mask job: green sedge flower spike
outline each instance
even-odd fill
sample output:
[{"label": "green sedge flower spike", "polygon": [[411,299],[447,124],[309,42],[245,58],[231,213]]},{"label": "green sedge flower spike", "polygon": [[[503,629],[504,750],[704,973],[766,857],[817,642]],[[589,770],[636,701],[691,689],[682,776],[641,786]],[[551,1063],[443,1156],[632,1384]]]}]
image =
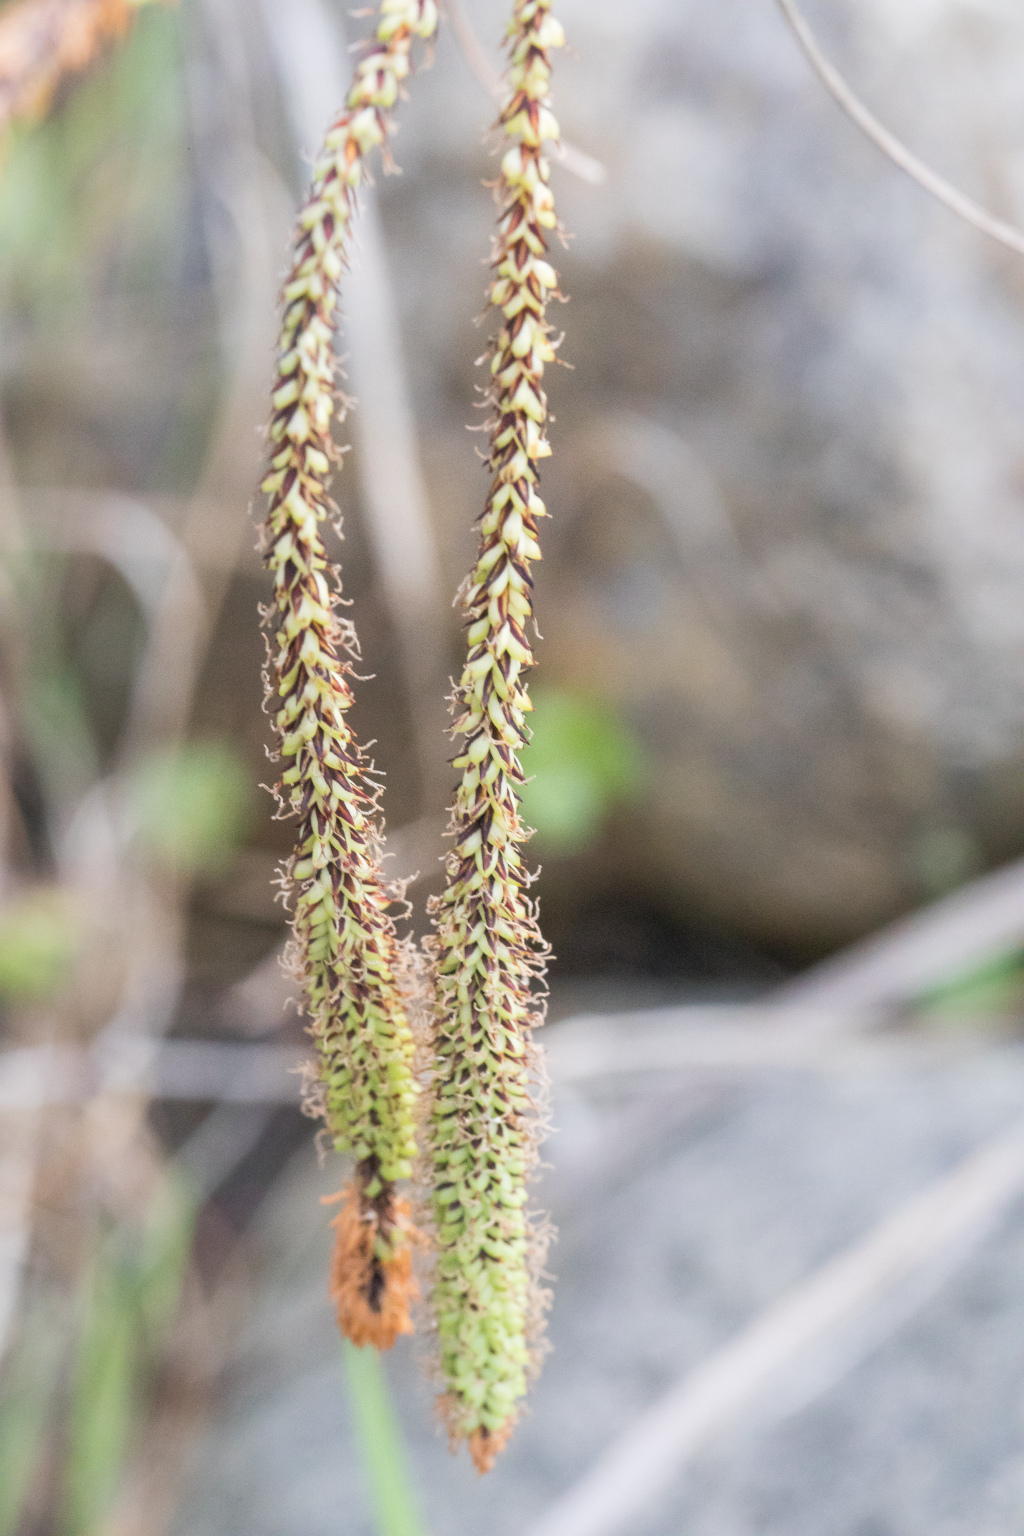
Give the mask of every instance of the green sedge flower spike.
[{"label": "green sedge flower spike", "polygon": [[408,1207],[396,1198],[395,1182],[410,1175],[415,1151],[413,1037],[407,1014],[407,967],[388,909],[397,892],[384,881],[380,865],[379,788],[368,776],[372,768],[346,721],[353,700],[351,660],[359,656],[355,629],[335,611],[341,590],[327,558],[320,525],[337,516],[326,482],[339,456],[330,433],[336,407],[334,338],[337,283],[344,269],[365,155],[388,140],[388,117],[410,68],[411,42],[432,37],[438,20],[434,0],[382,0],[375,39],[361,54],[344,110],[330,128],[313,172],[311,189],[299,216],[293,266],[284,286],[279,362],[269,434],[271,464],[262,488],[271,498],[263,536],[264,558],[274,577],[274,597],[264,616],[272,637],[266,689],[284,768],[277,790],[281,811],[299,818],[296,852],[283,874],[295,900],[289,962],[301,982],[319,1058],[318,1101],[337,1150],[354,1156],[357,1179],[345,1192],[330,1283],[340,1327],[356,1343],[389,1347],[398,1332],[411,1331],[407,1305],[413,1292]]},{"label": "green sedge flower spike", "polygon": [[526,631],[532,616],[530,564],[540,557],[536,523],[546,512],[537,491],[537,461],[548,454],[543,372],[556,355],[545,316],[548,299],[557,293],[557,275],[547,259],[546,236],[558,227],[542,141],[558,139],[558,125],[547,104],[551,49],[563,45],[564,34],[547,0],[516,0],[509,28],[510,91],[498,121],[507,139],[497,191],[500,208],[489,299],[503,319],[491,346],[489,496],[481,519],[479,556],[460,593],[468,628],[468,658],[456,695],[455,737],[464,739],[454,765],[463,772],[453,808],[446,889],[434,904],[437,999],[433,1033],[434,1073],[429,1130],[433,1218],[438,1249],[433,1292],[445,1393],[442,1404],[453,1443],[465,1438],[478,1469],[486,1472],[510,1436],[534,1361],[542,1306],[536,1280],[544,1244],[525,1214],[527,1178],[536,1160],[540,1084],[531,1031],[542,1019],[531,984],[543,971],[545,954],[518,846],[524,839],[516,790],[524,781],[517,754],[526,743],[525,713],[531,708],[523,678],[533,659]]}]

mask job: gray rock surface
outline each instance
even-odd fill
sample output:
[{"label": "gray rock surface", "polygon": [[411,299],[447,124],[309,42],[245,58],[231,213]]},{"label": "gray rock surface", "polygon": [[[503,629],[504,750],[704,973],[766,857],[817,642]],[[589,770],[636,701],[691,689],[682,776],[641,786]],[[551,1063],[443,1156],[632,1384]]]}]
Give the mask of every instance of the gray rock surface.
[{"label": "gray rock surface", "polygon": [[[1019,263],[929,200],[857,133],[811,74],[771,0],[569,0],[560,7],[573,48],[557,65],[556,104],[565,134],[608,165],[607,184],[590,188],[555,167],[556,195],[573,243],[559,258],[567,294],[565,355],[577,371],[552,379],[555,454],[544,480],[553,514],[539,587],[541,682],[610,693],[644,742],[651,765],[648,797],[601,849],[611,880],[802,951],[842,941],[1022,845],[1018,778],[1024,749],[1023,311]],[[469,366],[481,343],[466,323],[475,309],[490,210],[476,183],[489,165],[477,146],[489,108],[449,35],[441,38],[435,70],[416,80],[397,146],[405,174],[381,187],[442,539],[454,585],[468,555],[467,524],[484,489],[462,429],[473,416]],[[1006,217],[1024,219],[1024,140],[1013,83],[1024,27],[1014,6],[937,0],[906,6],[829,7],[807,1],[824,44],[883,119],[964,189]],[[481,0],[465,5],[482,39],[499,38],[504,6]],[[545,895],[571,905],[578,867],[561,880],[548,854]]]},{"label": "gray rock surface", "polygon": [[[1024,1111],[1024,1053],[1007,1046],[946,1065],[814,1075],[767,1074],[738,1085],[594,1187],[579,1176],[596,1137],[607,1146],[615,1131],[615,1103],[595,1098],[559,1104],[558,1177],[545,1190],[563,1233],[550,1263],[558,1278],[550,1329],[552,1348],[527,1416],[494,1474],[479,1480],[463,1458],[451,1459],[431,1418],[431,1391],[405,1343],[386,1362],[431,1536],[516,1536],[663,1392],[778,1297]],[[771,1536],[935,1536],[1008,1536],[1020,1529],[1024,1410],[1024,1203],[1018,1201],[997,1232],[953,1269],[929,1300],[813,1392],[735,1425],[689,1468],[668,1499],[632,1527],[643,1536]],[[270,1199],[261,1228],[266,1268],[216,1420],[189,1479],[176,1526],[181,1536],[361,1536],[371,1531],[346,1407],[338,1347],[324,1290],[327,1236],[316,1201],[336,1175],[303,1153]]]},{"label": "gray rock surface", "polygon": [[[552,519],[538,585],[540,684],[607,695],[639,736],[649,763],[645,791],[581,858],[561,861],[537,842],[549,922],[565,932],[590,898],[610,892],[804,957],[842,943],[1024,846],[1020,777],[1024,761],[1024,291],[1019,260],[953,218],[879,155],[825,95],[770,0],[563,0],[570,48],[558,63],[554,100],[567,137],[607,166],[607,182],[589,186],[554,167],[558,203],[573,241],[558,257],[567,294],[565,357],[576,371],[551,370],[554,456],[544,478]],[[65,113],[39,132],[55,176],[37,185],[39,226],[18,218],[16,161],[3,181],[11,248],[0,262],[0,377],[14,466],[24,480],[172,492],[178,511],[201,472],[204,435],[238,338],[269,305],[302,168],[294,154],[258,0],[209,0],[143,13],[124,66],[145,82],[123,109],[104,93],[115,67],[71,93]],[[453,593],[467,565],[485,484],[464,425],[473,421],[491,204],[479,181],[495,170],[482,133],[494,110],[446,27],[433,66],[412,82],[395,147],[404,175],[378,178],[381,208],[446,585]],[[1024,21],[1014,0],[865,0],[840,6],[804,0],[825,47],[873,108],[928,161],[997,214],[1024,222],[1024,130],[1018,104]],[[361,686],[357,723],[388,771],[391,826],[442,810],[421,803],[395,628],[376,580],[356,473],[337,482],[346,517],[345,582],[375,685]],[[262,774],[255,602],[266,591],[253,554],[229,602],[194,717],[200,729],[246,741]],[[234,315],[254,226],[225,211],[251,160],[251,126],[265,216],[266,294]],[[507,0],[461,0],[483,44],[498,44]],[[242,529],[253,477],[246,469],[222,509]],[[263,415],[267,380],[255,379],[251,426]]]}]

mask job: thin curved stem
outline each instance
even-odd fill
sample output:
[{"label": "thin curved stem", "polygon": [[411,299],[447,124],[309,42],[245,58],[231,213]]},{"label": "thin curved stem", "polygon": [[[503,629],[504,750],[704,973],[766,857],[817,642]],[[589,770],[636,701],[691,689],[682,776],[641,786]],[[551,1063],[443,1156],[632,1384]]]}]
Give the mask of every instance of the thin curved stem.
[{"label": "thin curved stem", "polygon": [[845,113],[887,157],[926,191],[959,217],[985,235],[1019,254],[1024,256],[1024,230],[993,216],[962,193],[921,160],[885,127],[856,96],[837,69],[823,54],[808,23],[794,0],[777,0],[780,9],[816,74]]}]

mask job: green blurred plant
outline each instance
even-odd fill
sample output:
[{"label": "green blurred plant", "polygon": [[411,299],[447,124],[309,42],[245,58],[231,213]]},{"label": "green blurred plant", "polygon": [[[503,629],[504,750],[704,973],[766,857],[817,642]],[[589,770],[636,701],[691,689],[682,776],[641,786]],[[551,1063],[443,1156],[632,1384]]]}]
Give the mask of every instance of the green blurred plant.
[{"label": "green blurred plant", "polygon": [[128,793],[134,831],[139,844],[159,864],[177,874],[215,874],[225,867],[244,834],[253,811],[249,767],[242,755],[225,741],[196,742],[154,754],[134,772]]},{"label": "green blurred plant", "polygon": [[69,307],[87,295],[97,262],[118,261],[118,291],[138,285],[153,296],[152,272],[165,270],[169,256],[184,250],[182,206],[186,145],[181,71],[180,12],[176,7],[147,4],[127,39],[70,88],[59,107],[42,122],[16,125],[6,140],[0,184],[0,287],[6,289],[4,309],[32,309],[35,323],[60,324]]},{"label": "green blurred plant", "polygon": [[0,1401],[0,1536],[15,1536],[39,1466],[45,1436],[57,1393],[62,1363],[62,1340],[55,1319],[36,1307],[25,1321],[17,1347],[4,1372],[3,1395]]},{"label": "green blurred plant", "polygon": [[69,561],[24,548],[5,551],[0,564],[0,578],[11,597],[3,615],[11,642],[9,688],[16,702],[19,721],[44,800],[56,824],[67,818],[100,774],[100,759],[80,674],[69,658],[62,599],[69,570]]},{"label": "green blurred plant", "polygon": [[179,1302],[192,1246],[198,1201],[190,1183],[170,1173],[160,1182],[141,1230],[117,1225],[100,1240],[83,1291],[83,1313],[71,1385],[65,1482],[63,1536],[91,1536],[100,1529],[113,1500],[137,1428],[147,1387],[151,1386]]},{"label": "green blurred plant", "polygon": [[404,1441],[388,1388],[379,1352],[371,1346],[359,1348],[343,1337],[343,1357],[356,1437],[366,1480],[368,1497],[379,1536],[425,1536],[425,1530],[417,1509]]},{"label": "green blurred plant", "polygon": [[1024,949],[1015,949],[959,974],[920,995],[916,1002],[917,1012],[948,1024],[967,1024],[985,1019],[1021,1017],[1024,1012]]},{"label": "green blurred plant", "polygon": [[638,739],[609,701],[545,687],[534,692],[530,742],[523,754],[523,770],[531,776],[521,792],[522,818],[535,829],[539,842],[558,851],[574,852],[594,840],[614,803],[632,798],[643,785],[645,766],[643,752]]},{"label": "green blurred plant", "polygon": [[45,1489],[49,1509],[60,1505],[59,1536],[97,1536],[115,1500],[127,1462],[135,1448],[147,1395],[153,1388],[180,1300],[191,1251],[199,1200],[190,1183],[171,1171],[161,1179],[139,1226],[113,1222],[98,1238],[78,1297],[77,1314],[71,1327],[50,1315],[43,1303],[30,1307],[16,1351],[4,1374],[0,1419],[0,1536],[14,1536],[25,1514],[52,1438],[62,1447],[60,1489]]},{"label": "green blurred plant", "polygon": [[41,1001],[58,994],[67,983],[84,939],[84,927],[80,911],[63,891],[46,887],[29,891],[0,910],[0,999],[14,1005]]},{"label": "green blurred plant", "polygon": [[953,890],[980,871],[983,861],[977,839],[965,827],[940,825],[927,828],[914,839],[909,850],[909,867],[922,894],[929,899],[934,899]]}]

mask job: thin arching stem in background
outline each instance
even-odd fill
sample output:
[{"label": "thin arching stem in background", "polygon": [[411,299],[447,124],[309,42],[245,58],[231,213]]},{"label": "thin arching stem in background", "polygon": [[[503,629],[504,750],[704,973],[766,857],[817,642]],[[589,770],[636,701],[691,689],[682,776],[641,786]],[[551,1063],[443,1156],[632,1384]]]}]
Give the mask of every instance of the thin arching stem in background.
[{"label": "thin arching stem in background", "polygon": [[891,161],[952,212],[982,233],[1017,253],[1024,256],[1024,231],[992,215],[968,198],[915,155],[878,120],[853,92],[843,77],[822,52],[807,22],[794,0],[777,0],[780,9],[816,74],[845,113]]}]

